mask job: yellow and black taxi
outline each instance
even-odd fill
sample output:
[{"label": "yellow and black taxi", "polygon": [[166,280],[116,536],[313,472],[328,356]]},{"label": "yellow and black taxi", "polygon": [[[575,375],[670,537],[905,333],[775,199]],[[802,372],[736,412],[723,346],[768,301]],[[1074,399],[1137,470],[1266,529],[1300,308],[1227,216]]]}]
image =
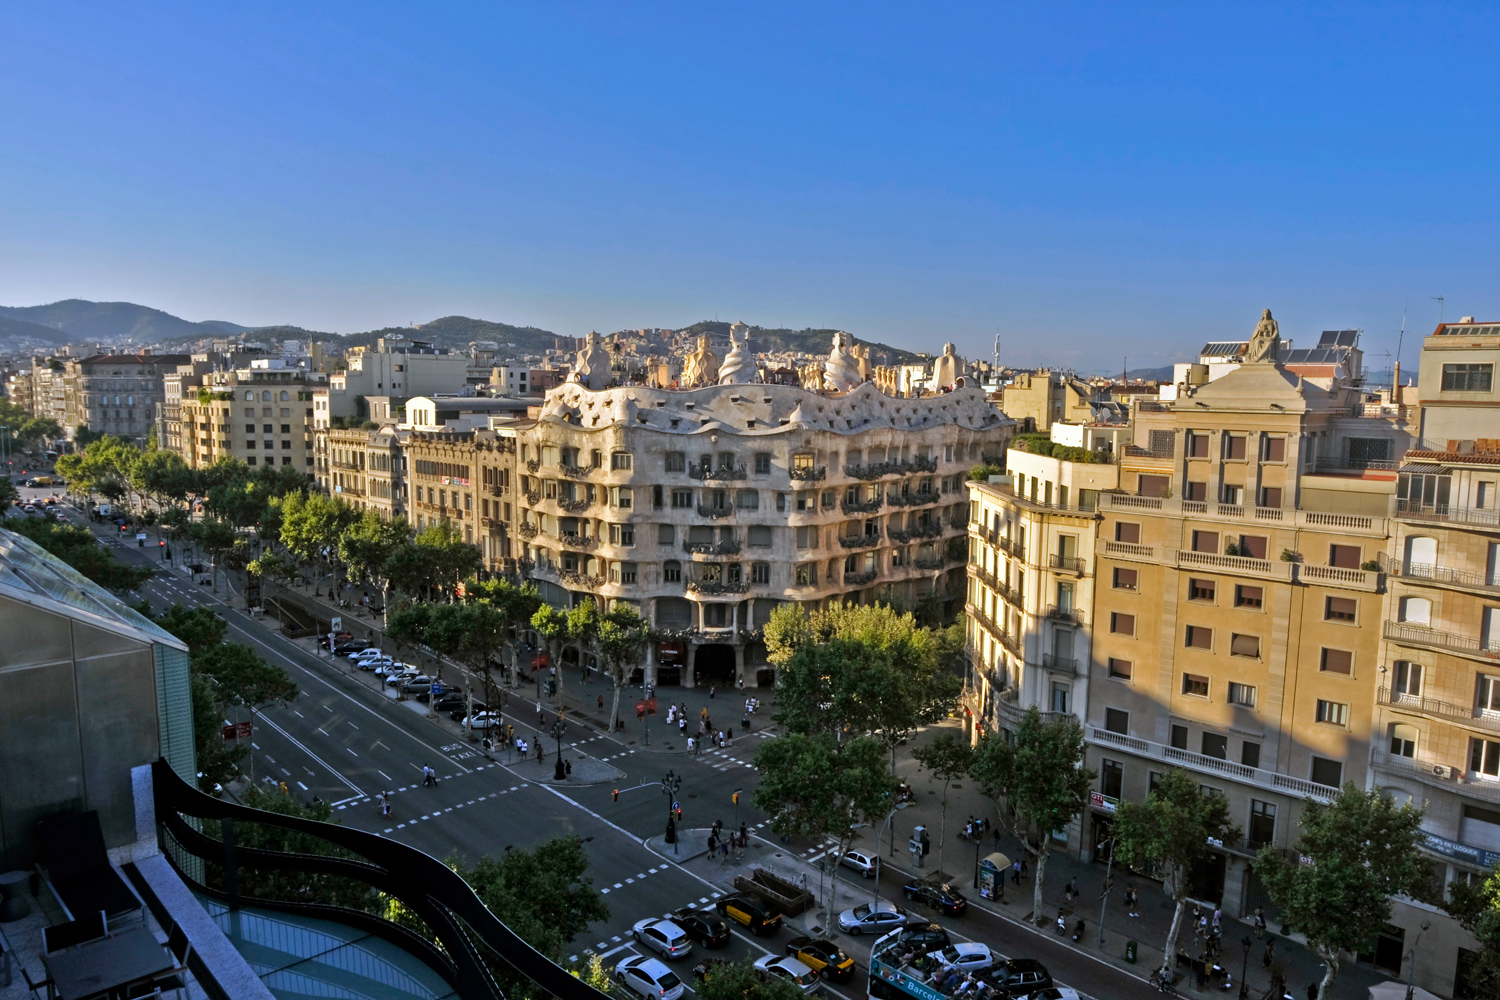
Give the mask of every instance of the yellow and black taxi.
[{"label": "yellow and black taxi", "polygon": [[797,936],[786,944],[786,952],[788,956],[795,958],[828,980],[841,981],[852,977],[855,971],[855,962],[835,944],[825,939],[817,939],[806,936]]},{"label": "yellow and black taxi", "polygon": [[720,899],[716,904],[716,911],[723,916],[746,927],[755,935],[762,936],[771,933],[781,925],[783,918],[781,913],[759,899],[745,895],[733,895]]}]

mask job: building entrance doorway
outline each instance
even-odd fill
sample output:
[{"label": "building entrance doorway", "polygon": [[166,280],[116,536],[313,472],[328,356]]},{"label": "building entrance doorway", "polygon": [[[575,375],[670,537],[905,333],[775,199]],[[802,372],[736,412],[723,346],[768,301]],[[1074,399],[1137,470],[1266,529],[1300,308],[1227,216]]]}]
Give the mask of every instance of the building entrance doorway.
[{"label": "building entrance doorway", "polygon": [[730,688],[734,687],[735,671],[735,654],[733,646],[728,644],[717,643],[702,645],[696,650],[694,662],[695,687],[714,685],[720,688]]}]

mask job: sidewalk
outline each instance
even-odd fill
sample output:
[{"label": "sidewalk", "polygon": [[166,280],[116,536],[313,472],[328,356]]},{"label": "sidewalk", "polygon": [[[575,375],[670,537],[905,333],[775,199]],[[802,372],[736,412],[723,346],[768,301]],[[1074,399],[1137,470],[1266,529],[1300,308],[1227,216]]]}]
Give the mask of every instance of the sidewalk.
[{"label": "sidewalk", "polygon": [[[1106,958],[1122,969],[1143,977],[1159,966],[1175,907],[1158,882],[1115,869],[1106,908],[1102,948],[1099,944],[1101,895],[1107,870],[1103,863],[1083,862],[1061,850],[1048,857],[1043,888],[1043,926],[1036,931],[1057,939],[1054,924],[1062,911],[1069,931],[1063,940],[1078,950]],[[967,780],[958,780],[949,791],[946,840],[942,846],[942,870],[971,903],[1019,925],[1030,924],[1034,886],[1031,863],[1019,887],[1007,880],[1003,902],[980,899],[974,884],[977,860],[997,850],[1014,860],[1025,855],[1017,839],[1003,833],[997,844],[991,836],[977,847],[958,837],[970,815],[996,822],[995,805]],[[892,871],[930,875],[939,869],[939,838],[942,825],[940,785],[911,758],[911,744],[898,754],[897,771],[916,791],[916,803],[896,815],[894,836],[898,846],[895,858],[882,842],[882,862]],[[1322,963],[1309,949],[1294,939],[1279,935],[1275,923],[1268,927],[1265,940],[1257,940],[1252,926],[1225,915],[1222,924],[1222,950],[1217,962],[1229,970],[1238,989],[1244,957],[1243,939],[1250,938],[1248,977],[1252,997],[1265,994],[1270,978],[1262,962],[1266,940],[1275,941],[1275,961],[1284,968],[1289,992],[1301,997],[1308,983],[1322,980]],[[1369,966],[1349,961],[1343,965],[1332,989],[1334,997],[1366,998],[1369,987],[1389,978]],[[922,868],[915,867],[904,845],[916,825],[926,825],[933,845]],[[1177,942],[1177,950],[1197,957],[1189,906]],[[958,727],[952,721],[926,730],[911,742],[917,746]],[[1134,887],[1139,895],[1138,918],[1131,918],[1123,906],[1125,888]],[[1071,905],[1064,901],[1064,886],[1075,877],[1081,894]],[[1138,961],[1132,966],[1124,960],[1126,943],[1138,941]],[[1085,921],[1085,934],[1076,946],[1071,940],[1073,926],[1079,918]],[[867,849],[874,847],[874,832],[864,830],[859,842]],[[1188,992],[1192,990],[1191,975],[1177,985]]]}]

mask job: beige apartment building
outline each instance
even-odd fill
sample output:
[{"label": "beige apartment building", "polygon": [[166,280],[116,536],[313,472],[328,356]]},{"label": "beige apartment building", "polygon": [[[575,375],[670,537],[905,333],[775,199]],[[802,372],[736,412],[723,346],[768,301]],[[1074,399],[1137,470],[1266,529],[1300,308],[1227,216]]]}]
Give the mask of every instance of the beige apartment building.
[{"label": "beige apartment building", "polygon": [[285,367],[278,361],[257,361],[249,368],[208,374],[191,398],[180,399],[180,444],[175,448],[191,468],[207,468],[224,455],[234,456],[252,467],[274,466],[295,468],[310,477],[314,476],[312,391],[326,382],[326,374]]},{"label": "beige apartment building", "polygon": [[1012,447],[1006,454],[1007,474],[985,483],[970,482],[970,561],[966,635],[971,672],[965,721],[977,720],[978,729],[1008,728],[1033,706],[1046,713],[1079,713],[1088,702],[1092,655],[1092,614],[1096,576],[1093,570],[1101,495],[1118,487],[1119,470],[1115,465],[1065,461]]},{"label": "beige apartment building", "polygon": [[867,382],[846,393],[828,394],[785,385],[725,384],[678,392],[637,386],[596,390],[569,382],[548,394],[535,426],[517,431],[518,525],[524,564],[546,599],[565,608],[584,598],[634,604],[656,628],[644,672],[661,683],[773,683],[758,631],[778,603],[892,600],[908,606],[934,599],[957,611],[964,586],[967,469],[983,459],[999,460],[1013,425],[975,388],[917,400],[891,398]]},{"label": "beige apartment building", "polygon": [[163,402],[163,378],[190,359],[184,355],[157,355],[146,352],[139,354],[105,354],[67,360],[62,371],[51,373],[52,415],[71,439],[82,426],[144,446],[157,421],[157,410]]},{"label": "beige apartment building", "polygon": [[459,531],[465,541],[478,547],[489,572],[517,573],[522,567],[512,549],[515,507],[513,493],[517,446],[513,431],[498,432],[489,430],[457,431],[449,430],[432,432],[402,432],[403,470],[407,495],[407,517],[417,531],[446,519]]},{"label": "beige apartment building", "polygon": [[1388,954],[1408,950],[1420,933],[1416,983],[1447,997],[1468,992],[1464,976],[1475,942],[1434,905],[1446,882],[1482,878],[1500,859],[1500,504],[1500,389],[1494,378],[1500,358],[1500,324],[1465,321],[1440,326],[1423,342],[1419,385],[1421,438],[1401,463],[1387,571],[1390,582],[1378,686],[1372,766],[1376,786],[1426,805],[1425,827],[1434,887],[1429,901],[1402,901],[1382,942]]},{"label": "beige apartment building", "polygon": [[1064,372],[1043,371],[1017,373],[1010,384],[1004,386],[1002,409],[1016,424],[1019,432],[1047,432],[1052,423],[1059,421],[1085,425],[1095,419],[1093,404],[1097,394],[1095,388],[1081,379]]},{"label": "beige apartment building", "polygon": [[387,521],[407,514],[407,497],[405,477],[404,446],[408,433],[388,423],[375,428],[328,429],[316,432],[315,440],[325,451],[322,456],[315,455],[315,478],[321,488],[358,509],[371,510]]}]

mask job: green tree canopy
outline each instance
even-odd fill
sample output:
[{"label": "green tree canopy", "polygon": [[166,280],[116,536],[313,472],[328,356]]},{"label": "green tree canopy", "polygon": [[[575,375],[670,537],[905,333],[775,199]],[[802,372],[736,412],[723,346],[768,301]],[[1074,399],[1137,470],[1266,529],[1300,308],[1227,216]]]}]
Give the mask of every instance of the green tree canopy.
[{"label": "green tree canopy", "polygon": [[696,986],[695,991],[700,1000],[802,1000],[804,995],[798,986],[779,976],[764,976],[748,961],[718,963],[711,967],[702,982]]},{"label": "green tree canopy", "polygon": [[555,961],[560,959],[564,949],[593,922],[608,920],[609,912],[586,872],[590,861],[578,836],[559,836],[543,842],[533,850],[508,849],[498,857],[482,857],[473,867],[459,871],[488,908],[523,939]]},{"label": "green tree canopy", "polygon": [[[651,633],[649,624],[631,605],[620,602],[596,621],[597,625],[592,629],[604,672],[610,679],[614,687],[611,715],[611,728],[619,728],[619,707],[623,688],[641,662]],[[570,615],[570,630],[572,625],[572,615]]]},{"label": "green tree canopy", "polygon": [[1190,872],[1210,850],[1209,841],[1227,842],[1239,839],[1241,830],[1231,821],[1227,799],[1217,790],[1204,791],[1197,778],[1181,768],[1166,771],[1143,802],[1122,801],[1117,808],[1114,849],[1122,861],[1135,869],[1154,864],[1176,906],[1164,948],[1163,975],[1169,977],[1171,960],[1176,954],[1176,943],[1190,887]]},{"label": "green tree canopy", "polygon": [[1347,782],[1329,804],[1305,799],[1294,849],[1306,862],[1294,863],[1269,847],[1263,847],[1253,866],[1285,923],[1305,935],[1309,947],[1324,961],[1325,969],[1320,993],[1326,997],[1340,967],[1340,954],[1370,949],[1380,930],[1390,921],[1392,895],[1418,895],[1428,872],[1420,851],[1422,810],[1396,804],[1391,796],[1377,789],[1363,790]]}]

